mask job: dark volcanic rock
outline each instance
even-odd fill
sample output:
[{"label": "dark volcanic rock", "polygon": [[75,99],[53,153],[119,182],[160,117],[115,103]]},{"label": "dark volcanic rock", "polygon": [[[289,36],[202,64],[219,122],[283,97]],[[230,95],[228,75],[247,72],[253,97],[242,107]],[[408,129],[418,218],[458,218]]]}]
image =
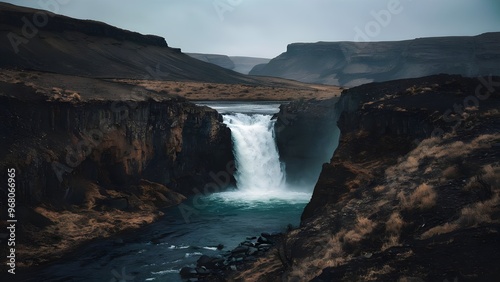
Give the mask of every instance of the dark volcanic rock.
[{"label": "dark volcanic rock", "polygon": [[[281,242],[277,257],[269,256],[241,274],[235,274],[234,280],[246,278],[255,281],[422,281],[498,281],[500,274],[496,266],[500,263],[499,252],[492,247],[498,245],[500,225],[500,149],[500,77],[470,78],[447,75],[439,75],[422,78],[367,84],[344,91],[335,108],[341,113],[337,123],[341,133],[339,145],[330,162],[324,165],[310,202],[302,214],[301,227],[288,233]],[[272,269],[268,273],[260,273],[259,269]]]},{"label": "dark volcanic rock", "polygon": [[[252,237],[254,242],[246,241],[241,242],[239,246],[230,251],[215,257],[211,257],[203,255],[197,260],[197,268],[183,267],[180,274],[182,278],[189,278],[200,279],[203,281],[227,281],[227,277],[235,271],[245,269],[253,262],[257,261],[257,257],[261,257],[272,248],[274,247],[274,242],[279,242],[283,234],[281,233],[262,233],[268,235],[266,240],[268,240],[269,244],[259,243],[256,237]],[[258,247],[248,247],[254,245]],[[192,272],[196,272],[194,276]]]},{"label": "dark volcanic rock", "polygon": [[[75,188],[73,180],[83,178],[97,183],[101,186],[125,186],[138,183],[142,179],[162,184],[182,194],[188,195],[194,193],[194,189],[212,181],[209,172],[227,171],[227,165],[232,159],[230,131],[223,123],[218,113],[208,108],[200,108],[186,101],[144,101],[127,104],[104,101],[74,103],[52,102],[25,103],[13,98],[2,96],[0,105],[2,118],[7,135],[3,142],[6,155],[2,156],[3,162],[18,169],[19,180],[18,200],[31,204],[48,201],[58,205],[63,203],[64,191]],[[71,169],[71,173],[65,173],[60,182],[52,162],[58,162]],[[119,208],[126,208],[127,204],[121,200],[113,200],[112,206]],[[119,107],[123,107],[122,111],[115,111]],[[92,140],[92,136],[98,140]]]},{"label": "dark volcanic rock", "polygon": [[336,122],[339,115],[334,106],[338,99],[337,98],[326,100],[312,100],[306,101],[302,100],[289,103],[280,106],[280,111],[277,115],[277,119],[275,126],[276,141],[280,156],[281,161],[285,163],[285,167],[288,183],[295,186],[313,187],[317,180],[323,163],[328,162],[338,144],[339,132]]},{"label": "dark volcanic rock", "polygon": [[298,80],[303,82],[350,86],[356,86],[364,83],[386,81],[405,78],[413,78],[442,73],[459,74],[466,76],[493,75],[500,75],[500,33],[486,33],[472,37],[449,37],[421,38],[413,40],[390,42],[337,42],[295,43],[288,45],[286,52],[273,59],[268,64],[255,66],[250,75],[256,75],[273,76]]},{"label": "dark volcanic rock", "polygon": [[[151,222],[163,214],[158,209],[179,204],[189,195],[203,191],[206,184],[215,182],[211,174],[224,173],[226,183],[217,180],[219,190],[233,182],[232,173],[233,156],[230,131],[222,122],[222,117],[214,110],[207,107],[199,107],[182,98],[162,93],[150,92],[140,87],[94,79],[33,72],[3,71],[1,75],[0,90],[0,129],[3,133],[0,143],[0,169],[14,168],[16,173],[16,205],[19,230],[18,235],[20,262],[26,265],[56,259],[64,252],[82,242],[97,237],[106,237],[125,229],[136,228]],[[36,83],[7,79],[8,73],[21,79],[28,77],[36,78]]]}]

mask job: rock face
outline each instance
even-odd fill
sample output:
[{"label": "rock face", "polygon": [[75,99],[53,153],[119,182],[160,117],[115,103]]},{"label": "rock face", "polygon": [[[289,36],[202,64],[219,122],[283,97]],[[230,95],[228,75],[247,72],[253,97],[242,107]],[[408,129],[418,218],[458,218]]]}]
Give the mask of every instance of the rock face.
[{"label": "rock face", "polygon": [[336,42],[296,43],[288,45],[286,52],[273,59],[267,64],[257,66],[249,73],[253,75],[274,76],[312,83],[320,83],[352,87],[366,83],[392,80],[406,78],[413,78],[442,73],[457,74],[468,76],[491,75],[500,75],[500,33],[486,33],[481,35],[472,37],[455,37],[421,38],[413,40],[393,42]]},{"label": "rock face", "polygon": [[[206,107],[198,107],[183,99],[168,95],[162,96],[152,93],[149,99],[145,90],[145,97],[131,101],[109,100],[87,100],[84,92],[77,93],[79,100],[52,100],[45,95],[41,94],[44,90],[23,84],[15,84],[3,83],[3,90],[7,90],[9,94],[3,92],[1,106],[2,130],[7,133],[2,141],[3,165],[9,164],[18,169],[19,180],[18,185],[19,200],[32,204],[47,201],[60,204],[67,189],[71,189],[70,181],[81,178],[95,182],[104,187],[111,186],[123,186],[144,179],[162,184],[184,195],[189,195],[194,188],[210,181],[209,172],[225,171],[227,163],[233,161],[230,131],[222,122],[221,116],[217,112]],[[53,161],[72,169],[70,174],[53,167]],[[137,91],[131,87],[125,86],[130,92]],[[39,80],[43,79],[44,74],[39,74]],[[112,82],[103,84],[113,87]]]},{"label": "rock face", "polygon": [[18,226],[18,267],[34,265],[53,260],[87,240],[110,236],[125,229],[136,228],[153,221],[163,214],[158,209],[178,204],[188,196],[203,191],[204,185],[215,182],[212,176],[224,174],[226,183],[217,182],[221,191],[234,181],[232,175],[233,156],[230,130],[222,122],[222,117],[214,110],[207,107],[199,107],[182,98],[162,92],[152,92],[140,87],[102,80],[36,72],[20,72],[3,70],[0,76],[0,129],[3,133],[0,142],[0,168],[5,172],[11,168],[15,169],[15,193]]},{"label": "rock face", "polygon": [[[191,80],[208,82],[231,83],[242,83],[253,84],[255,80],[217,66],[194,59],[180,52],[180,49],[168,47],[165,39],[157,36],[141,34],[117,28],[100,22],[79,20],[54,14],[46,11],[31,9],[4,3],[0,3],[0,68],[26,69],[89,77],[108,78],[123,78],[161,80]],[[46,24],[36,26],[42,17],[47,19]]]},{"label": "rock face", "polygon": [[313,187],[317,181],[323,163],[328,162],[333,154],[333,150],[337,147],[339,135],[339,131],[336,123],[339,115],[334,106],[339,98],[325,100],[311,100],[307,101],[301,100],[281,105],[275,125],[276,140],[280,156],[281,161],[285,163],[285,168],[287,177],[287,181],[289,185],[300,187]]},{"label": "rock face", "polygon": [[273,279],[287,281],[437,281],[449,280],[494,281],[500,279],[500,273],[495,266],[500,262],[500,254],[490,246],[498,244],[500,213],[500,133],[500,77],[466,78],[458,76],[441,75],[422,78],[369,84],[344,91],[336,107],[341,114],[337,123],[341,133],[339,145],[329,163],[324,165],[310,202],[303,212],[301,227],[288,233],[279,249],[279,257],[256,262],[250,270],[237,275],[236,279],[244,277],[254,281],[267,281],[271,274],[259,274],[258,269],[275,269]]}]

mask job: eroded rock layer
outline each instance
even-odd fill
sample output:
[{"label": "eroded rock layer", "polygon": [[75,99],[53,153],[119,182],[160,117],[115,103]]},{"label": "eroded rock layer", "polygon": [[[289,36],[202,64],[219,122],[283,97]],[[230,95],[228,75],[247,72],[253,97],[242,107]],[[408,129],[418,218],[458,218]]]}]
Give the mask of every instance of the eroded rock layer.
[{"label": "eroded rock layer", "polygon": [[[494,246],[499,245],[500,217],[500,112],[499,77],[465,78],[458,76],[441,75],[414,79],[368,84],[345,91],[336,106],[341,113],[338,123],[341,133],[339,146],[330,162],[324,165],[310,202],[304,211],[300,228],[289,232],[275,256],[259,260],[252,268],[237,277],[255,281],[311,281],[496,281],[500,276],[497,267],[500,257]],[[256,269],[268,269],[265,274]]]},{"label": "eroded rock layer", "polygon": [[105,237],[124,229],[137,227],[152,221],[158,217],[160,208],[177,204],[190,195],[202,190],[205,184],[215,182],[210,173],[226,172],[227,185],[233,180],[230,169],[233,159],[230,131],[222,122],[222,118],[216,111],[206,107],[199,107],[182,98],[162,92],[152,92],[140,87],[101,80],[35,72],[19,72],[3,70],[0,76],[0,129],[2,133],[0,163],[4,173],[9,167],[16,170],[16,198],[20,230],[17,235],[21,245],[19,253],[23,260],[19,265],[28,265],[50,259],[84,241],[98,237]]}]

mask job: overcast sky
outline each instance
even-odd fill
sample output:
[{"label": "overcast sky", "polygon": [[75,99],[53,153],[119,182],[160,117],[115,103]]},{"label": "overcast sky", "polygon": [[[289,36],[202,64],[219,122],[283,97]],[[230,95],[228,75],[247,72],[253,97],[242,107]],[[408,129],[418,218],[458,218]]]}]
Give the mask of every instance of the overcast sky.
[{"label": "overcast sky", "polygon": [[149,0],[145,1],[131,0],[10,0],[5,2],[36,8],[43,8],[42,3],[57,1],[61,3],[59,13],[76,18],[98,20],[122,28],[147,34],[153,34],[165,37],[169,46],[181,48],[183,52],[209,53],[273,58],[286,50],[287,44],[295,42],[339,41],[378,41],[411,39],[419,37],[462,35],[474,35],[491,31],[500,31],[500,0]]}]

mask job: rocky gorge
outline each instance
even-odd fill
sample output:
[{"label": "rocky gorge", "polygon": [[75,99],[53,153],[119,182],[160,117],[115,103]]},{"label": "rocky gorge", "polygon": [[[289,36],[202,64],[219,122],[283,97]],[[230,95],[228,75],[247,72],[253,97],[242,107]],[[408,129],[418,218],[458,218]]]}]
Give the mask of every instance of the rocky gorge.
[{"label": "rocky gorge", "polygon": [[284,163],[288,184],[292,186],[314,186],[318,179],[321,169],[323,163],[328,162],[338,144],[339,132],[336,123],[338,119],[339,113],[335,108],[338,98],[331,98],[322,100],[300,100],[281,105],[279,113],[275,115],[276,119],[275,130],[277,146],[280,154],[280,159]]},{"label": "rocky gorge", "polygon": [[[54,258],[83,241],[98,237],[105,237],[124,229],[136,227],[152,221],[160,215],[158,208],[177,204],[212,180],[210,172],[226,171],[233,158],[230,131],[221,121],[221,116],[215,111],[206,107],[198,107],[182,98],[162,93],[154,93],[138,87],[69,76],[32,72],[3,71],[2,76],[0,98],[3,137],[1,143],[4,149],[0,158],[3,171],[13,167],[16,171],[16,183],[17,215],[21,225],[19,234],[21,245],[19,253],[23,261],[18,265],[28,265]],[[71,83],[71,88],[57,83],[57,81]],[[95,89],[89,89],[87,85],[93,85]]]},{"label": "rocky gorge", "polygon": [[[499,77],[490,75],[498,73],[498,32],[471,37],[428,38],[397,42],[290,44],[286,53],[255,69],[252,73],[355,87],[349,89],[325,85],[315,85],[271,77],[248,76],[197,60],[170,46],[160,37],[130,32],[99,22],[78,20],[47,12],[0,3],[0,148],[0,166],[6,179],[15,179],[16,263],[22,281],[91,281],[135,279],[140,280],[255,281],[498,281],[500,214],[500,114]],[[42,14],[51,20],[26,37],[26,21]],[[236,101],[243,103],[223,116],[207,106],[197,106],[189,100],[226,108]],[[2,188],[1,206],[6,206],[14,193]],[[202,55],[235,70],[225,57]],[[238,152],[242,159],[247,169],[234,170]],[[256,60],[239,58],[240,67],[248,68]],[[8,225],[8,213],[1,213],[3,231]],[[186,218],[182,206],[196,212]],[[251,185],[235,186],[237,177]],[[271,110],[251,102],[266,101]],[[0,254],[6,256],[13,251],[1,248]],[[9,275],[3,263],[0,276]],[[465,75],[431,75],[442,72]],[[5,234],[0,232],[0,239],[4,245]]]},{"label": "rocky gorge", "polygon": [[[16,170],[16,188],[17,250],[17,267],[22,268],[48,264],[87,243],[112,236],[127,230],[136,229],[162,218],[164,208],[175,205],[204,190],[206,183],[214,183],[214,175],[226,171],[224,184],[217,178],[218,190],[233,184],[234,158],[230,130],[223,124],[221,115],[209,108],[196,106],[187,99],[283,100],[295,97],[331,97],[338,94],[338,88],[306,84],[282,79],[249,77],[189,57],[176,48],[169,47],[164,38],[124,30],[100,22],[79,20],[44,11],[0,3],[0,103],[2,123],[0,162],[3,171]],[[30,19],[42,15],[49,19],[45,25],[29,29]],[[6,226],[7,215],[2,213],[2,227]],[[8,191],[3,190],[2,206]]]},{"label": "rocky gorge", "polygon": [[498,162],[500,154],[498,77],[466,78],[458,76],[441,75],[421,78],[369,84],[344,91],[335,108],[340,114],[338,121],[340,132],[339,145],[330,161],[323,166],[311,200],[303,212],[300,227],[287,233],[272,254],[258,260],[248,270],[233,275],[233,281],[496,281],[500,274],[495,266],[500,260],[498,253],[491,247],[499,245],[499,205],[500,171]]}]

